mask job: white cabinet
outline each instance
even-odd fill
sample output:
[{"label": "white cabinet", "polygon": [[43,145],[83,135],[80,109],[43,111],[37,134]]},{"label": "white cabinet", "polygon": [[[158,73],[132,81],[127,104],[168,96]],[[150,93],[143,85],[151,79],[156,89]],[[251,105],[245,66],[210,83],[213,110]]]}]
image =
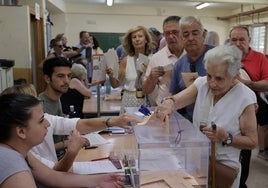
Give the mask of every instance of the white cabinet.
[{"label": "white cabinet", "polygon": [[0,67],[0,92],[1,92],[8,87],[12,86],[14,85],[13,72],[13,68],[8,68]]}]

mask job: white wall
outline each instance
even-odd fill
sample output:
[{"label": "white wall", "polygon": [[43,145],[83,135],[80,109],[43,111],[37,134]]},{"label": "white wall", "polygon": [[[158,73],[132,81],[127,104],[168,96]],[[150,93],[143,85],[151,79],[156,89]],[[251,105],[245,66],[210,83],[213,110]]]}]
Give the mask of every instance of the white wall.
[{"label": "white wall", "polygon": [[161,31],[162,31],[162,23],[165,18],[171,15],[185,16],[190,15],[197,15],[201,20],[206,29],[215,31],[219,34],[221,44],[226,39],[229,27],[229,21],[221,21],[217,20],[217,16],[223,16],[231,14],[231,11],[217,10],[201,10],[197,11],[195,8],[188,9],[176,7],[157,7],[121,6],[117,5],[117,6],[108,7],[104,5],[88,5],[84,4],[83,6],[76,4],[66,4],[66,14],[57,14],[51,15],[51,19],[54,24],[52,31],[53,36],[59,33],[64,33],[68,36],[69,45],[76,45],[79,41],[79,31],[86,30],[90,32],[124,33],[130,28],[138,25],[142,25],[148,27],[155,27]]},{"label": "white wall", "polygon": [[29,6],[0,6],[0,58],[5,59],[10,59],[15,60],[15,67],[30,68],[31,66],[31,58],[30,29],[30,21]]}]

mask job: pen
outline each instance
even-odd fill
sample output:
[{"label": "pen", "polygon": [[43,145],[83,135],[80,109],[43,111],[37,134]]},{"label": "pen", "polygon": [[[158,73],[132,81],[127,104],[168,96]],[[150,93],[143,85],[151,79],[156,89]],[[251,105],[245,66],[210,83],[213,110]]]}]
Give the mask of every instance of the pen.
[{"label": "pen", "polygon": [[112,131],[108,129],[109,130],[103,130],[99,132],[99,134],[103,134],[112,133]]},{"label": "pen", "polygon": [[109,159],[109,157],[104,157],[102,158],[97,158],[90,161],[96,161]]},{"label": "pen", "polygon": [[94,149],[99,147],[97,146],[85,146],[85,148],[84,146],[85,150],[90,149]]}]

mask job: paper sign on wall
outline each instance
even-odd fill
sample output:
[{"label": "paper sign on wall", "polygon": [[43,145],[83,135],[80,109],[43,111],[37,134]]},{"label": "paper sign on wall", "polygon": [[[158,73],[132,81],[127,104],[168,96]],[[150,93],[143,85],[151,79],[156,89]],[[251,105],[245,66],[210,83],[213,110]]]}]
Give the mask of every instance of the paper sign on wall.
[{"label": "paper sign on wall", "polygon": [[35,18],[38,20],[40,20],[40,5],[37,3],[35,3]]}]

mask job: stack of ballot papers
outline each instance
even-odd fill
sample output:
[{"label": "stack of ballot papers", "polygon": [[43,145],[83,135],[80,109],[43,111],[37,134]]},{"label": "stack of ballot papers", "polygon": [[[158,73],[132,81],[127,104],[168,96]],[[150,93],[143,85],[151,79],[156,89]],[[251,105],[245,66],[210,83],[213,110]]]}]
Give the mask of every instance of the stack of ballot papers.
[{"label": "stack of ballot papers", "polygon": [[[124,172],[124,168],[118,169],[115,167],[111,161],[107,159],[108,160],[104,160],[85,162],[74,162],[73,165],[73,172],[79,174],[92,174],[105,173],[120,172]],[[120,160],[120,162],[122,166],[122,162]]]},{"label": "stack of ballot papers", "polygon": [[118,127],[114,126],[116,127],[111,127],[107,128],[111,135],[112,134],[126,134],[127,133],[125,129],[123,128]]},{"label": "stack of ballot papers", "polygon": [[88,139],[90,143],[91,146],[96,146],[106,144],[110,142],[103,137],[97,133],[88,133],[90,134],[83,135],[81,136]]}]

